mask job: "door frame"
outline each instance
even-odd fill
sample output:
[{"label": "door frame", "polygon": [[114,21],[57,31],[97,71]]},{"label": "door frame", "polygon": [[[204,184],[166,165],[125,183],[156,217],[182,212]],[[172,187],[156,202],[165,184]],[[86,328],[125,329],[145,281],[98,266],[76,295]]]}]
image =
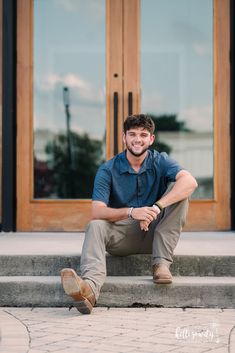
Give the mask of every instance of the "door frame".
[{"label": "door frame", "polygon": [[191,201],[190,206],[188,220],[193,229],[202,230],[227,230],[231,228],[231,211],[230,204],[231,182],[230,169],[231,171],[230,136],[230,46],[230,0],[214,0],[214,91],[214,140],[213,144],[214,148],[214,200],[195,200]]},{"label": "door frame", "polygon": [[[75,231],[83,230],[90,218],[91,200],[39,200],[33,199],[33,131],[32,107],[33,101],[33,60],[32,56],[33,40],[33,0],[17,1],[17,141],[17,231]],[[229,60],[230,36],[229,0],[214,0],[214,172],[214,200],[191,200],[190,205],[188,219],[189,230],[227,230],[231,227],[230,195],[231,185],[230,172],[225,174],[221,171],[230,171],[230,64]],[[133,92],[133,110],[140,111],[139,44],[139,17],[132,14],[139,14],[140,8],[140,0],[106,0],[107,55],[106,59],[107,101],[106,113],[107,119],[107,158],[112,157],[115,148],[118,152],[122,150],[122,126],[123,118],[128,112],[128,93]],[[118,109],[114,110],[114,93],[118,93]],[[130,61],[130,51],[137,53],[136,62]],[[118,131],[116,147],[114,125]],[[128,13],[132,21],[128,20]],[[119,118],[116,122],[117,114]]]}]

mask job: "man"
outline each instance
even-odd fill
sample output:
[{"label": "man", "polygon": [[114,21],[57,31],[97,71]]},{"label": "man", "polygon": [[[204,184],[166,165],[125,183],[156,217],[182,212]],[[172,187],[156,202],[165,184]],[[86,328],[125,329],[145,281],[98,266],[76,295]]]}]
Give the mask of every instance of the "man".
[{"label": "man", "polygon": [[99,169],[95,179],[92,200],[92,220],[87,227],[81,257],[81,278],[71,269],[62,269],[61,274],[62,284],[66,293],[76,301],[75,305],[81,313],[90,313],[99,296],[100,290],[105,280],[106,273],[105,250],[114,255],[124,256],[131,254],[152,253],[153,277],[154,283],[172,283],[172,277],[169,268],[173,260],[173,254],[186,218],[188,203],[188,198],[193,192],[197,186],[197,182],[189,172],[183,169],[165,153],[161,153],[148,149],[153,143],[155,138],[154,133],[155,128],[153,120],[144,114],[128,116],[124,123],[123,140],[126,146],[126,150],[105,163]]}]

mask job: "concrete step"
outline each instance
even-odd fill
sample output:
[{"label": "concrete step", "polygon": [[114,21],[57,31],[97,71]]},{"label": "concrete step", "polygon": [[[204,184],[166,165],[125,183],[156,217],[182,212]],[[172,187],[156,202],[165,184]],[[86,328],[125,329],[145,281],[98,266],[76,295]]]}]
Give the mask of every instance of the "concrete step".
[{"label": "concrete step", "polygon": [[[0,233],[0,276],[36,275],[57,276],[62,268],[69,267],[76,269],[79,273],[80,256],[84,239],[84,233]],[[235,232],[183,232],[176,248],[172,271],[174,275],[189,276],[235,276]],[[133,255],[126,257],[117,257],[107,256],[107,265],[108,275],[113,276],[121,276],[128,275],[132,276],[147,275],[151,275],[151,255]]]},{"label": "concrete step", "polygon": [[[230,308],[235,307],[235,232],[220,232],[216,233],[183,233],[176,249],[172,271],[174,275],[174,283],[170,285],[153,285],[151,274],[151,255],[133,255],[125,257],[114,257],[107,255],[107,262],[108,276],[97,304],[101,306],[142,306],[185,307],[217,307]],[[72,301],[63,291],[60,282],[59,271],[66,266],[78,270],[84,234],[76,233],[1,233],[0,238],[0,306],[58,306],[71,305]]]},{"label": "concrete step", "polygon": [[[135,277],[131,276],[117,277],[107,277],[97,304],[99,306],[129,307],[134,306],[181,307],[206,307],[235,308],[235,277],[175,277],[173,283],[169,285],[157,285],[153,283],[151,276],[141,276]],[[0,278],[0,306],[20,306],[55,307],[68,306],[72,304],[72,300],[64,293],[58,276],[4,276]]]},{"label": "concrete step", "polygon": [[[0,276],[55,276],[59,275],[61,269],[67,267],[75,269],[79,274],[80,255],[37,255],[31,254],[33,255],[0,255]],[[171,268],[173,275],[178,276],[235,276],[235,256],[210,256],[188,255],[175,255],[173,264]],[[111,256],[107,254],[106,258],[107,268],[107,272],[109,276],[145,276],[151,275],[151,255],[132,255],[124,257]]]}]

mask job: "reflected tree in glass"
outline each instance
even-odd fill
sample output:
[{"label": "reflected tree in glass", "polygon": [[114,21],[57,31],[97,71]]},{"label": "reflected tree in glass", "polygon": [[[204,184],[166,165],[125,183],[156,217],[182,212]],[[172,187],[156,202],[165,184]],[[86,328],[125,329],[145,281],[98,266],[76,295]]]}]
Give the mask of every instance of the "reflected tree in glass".
[{"label": "reflected tree in glass", "polygon": [[71,156],[67,154],[68,148],[68,141],[66,133],[60,133],[51,141],[46,144],[45,151],[48,156],[48,161],[45,165],[46,171],[44,174],[44,179],[40,178],[36,178],[36,180],[41,181],[41,184],[35,184],[35,194],[41,197],[68,198],[91,198],[91,194],[95,175],[100,164],[104,162],[103,155],[103,148],[102,141],[93,139],[91,139],[87,133],[81,134],[74,132],[70,132]]},{"label": "reflected tree in glass", "polygon": [[186,127],[186,123],[183,121],[178,121],[177,118],[177,114],[167,114],[157,115],[153,114],[149,113],[151,114],[146,114],[151,117],[155,124],[155,130],[154,135],[155,133],[156,138],[152,146],[152,148],[157,150],[159,152],[165,152],[169,154],[172,152],[172,147],[168,144],[166,142],[162,141],[160,137],[159,132],[170,132],[175,131],[180,132],[178,131],[190,132],[191,130]]}]

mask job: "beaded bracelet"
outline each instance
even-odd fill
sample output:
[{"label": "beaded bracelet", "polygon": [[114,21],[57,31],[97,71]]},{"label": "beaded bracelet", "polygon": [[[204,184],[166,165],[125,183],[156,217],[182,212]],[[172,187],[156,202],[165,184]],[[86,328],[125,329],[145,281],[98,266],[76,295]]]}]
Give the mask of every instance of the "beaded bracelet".
[{"label": "beaded bracelet", "polygon": [[131,207],[130,209],[129,207],[128,214],[128,218],[132,218],[133,219],[132,215],[133,207]]}]

